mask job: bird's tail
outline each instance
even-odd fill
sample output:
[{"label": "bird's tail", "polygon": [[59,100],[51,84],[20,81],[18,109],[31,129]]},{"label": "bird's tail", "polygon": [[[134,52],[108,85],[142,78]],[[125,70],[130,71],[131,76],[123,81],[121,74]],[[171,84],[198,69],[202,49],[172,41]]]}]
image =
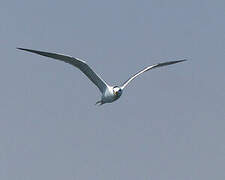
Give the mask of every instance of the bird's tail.
[{"label": "bird's tail", "polygon": [[103,104],[105,104],[101,101],[103,100],[100,100],[98,101],[94,104],[99,106]]}]

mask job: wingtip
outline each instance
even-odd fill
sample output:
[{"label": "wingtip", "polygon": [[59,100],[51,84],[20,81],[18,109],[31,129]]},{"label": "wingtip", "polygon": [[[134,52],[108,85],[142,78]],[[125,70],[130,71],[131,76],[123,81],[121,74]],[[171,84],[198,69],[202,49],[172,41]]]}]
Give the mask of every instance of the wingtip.
[{"label": "wingtip", "polygon": [[179,62],[183,62],[188,60],[186,59],[182,59],[182,60],[177,61]]},{"label": "wingtip", "polygon": [[17,47],[16,49],[25,51],[35,53],[39,52],[38,51],[30,49],[23,48]]},{"label": "wingtip", "polygon": [[180,60],[174,61],[174,63],[178,63],[187,61],[187,59],[184,59]]},{"label": "wingtip", "polygon": [[26,50],[26,49],[18,47],[16,47],[16,49],[21,50]]}]

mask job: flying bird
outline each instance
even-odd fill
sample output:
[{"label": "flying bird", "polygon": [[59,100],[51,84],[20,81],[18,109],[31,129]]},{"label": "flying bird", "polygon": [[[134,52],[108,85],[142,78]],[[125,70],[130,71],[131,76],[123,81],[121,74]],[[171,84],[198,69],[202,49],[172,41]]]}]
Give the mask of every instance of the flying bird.
[{"label": "flying bird", "polygon": [[147,67],[138,72],[132,76],[120,86],[111,86],[106,83],[98,74],[96,74],[86,62],[80,59],[71,56],[60,54],[48,52],[40,51],[29,49],[21,48],[17,48],[17,49],[34,53],[44,56],[63,61],[72,65],[76,67],[82,71],[98,88],[102,94],[101,99],[102,100],[97,101],[96,104],[103,105],[102,104],[114,102],[115,100],[119,99],[122,94],[125,87],[134,79],[138,76],[145,72],[150,70],[156,68],[173,64],[185,61],[187,60],[185,59],[175,61],[171,61],[155,64]]}]

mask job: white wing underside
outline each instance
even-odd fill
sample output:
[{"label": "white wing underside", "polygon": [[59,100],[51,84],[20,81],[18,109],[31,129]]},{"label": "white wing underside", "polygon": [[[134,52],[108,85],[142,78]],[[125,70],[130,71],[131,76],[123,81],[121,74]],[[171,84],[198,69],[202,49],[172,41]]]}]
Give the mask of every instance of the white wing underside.
[{"label": "white wing underside", "polygon": [[181,62],[186,61],[186,59],[182,59],[184,60],[172,61],[161,63],[160,63],[153,65],[149,66],[138,72],[134,75],[130,77],[127,81],[125,81],[121,87],[123,89],[134,79],[138,76],[147,71],[151,69],[160,67],[169,65]]},{"label": "white wing underside", "polygon": [[106,90],[107,86],[108,86],[106,82],[99,76],[87,65],[85,61],[81,60],[80,59],[65,55],[61,54],[47,52],[34,50],[21,48],[16,48],[18,49],[34,53],[44,56],[48,57],[62,61],[63,61],[72,65],[76,67],[82,71],[98,88],[102,93]]}]

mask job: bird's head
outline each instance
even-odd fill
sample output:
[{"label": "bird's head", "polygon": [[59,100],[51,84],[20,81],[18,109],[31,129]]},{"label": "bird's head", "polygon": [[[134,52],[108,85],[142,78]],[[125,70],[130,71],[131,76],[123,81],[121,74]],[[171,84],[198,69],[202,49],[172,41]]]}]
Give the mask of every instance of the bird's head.
[{"label": "bird's head", "polygon": [[122,94],[122,89],[120,87],[116,86],[114,86],[113,89],[113,93],[118,99]]}]

